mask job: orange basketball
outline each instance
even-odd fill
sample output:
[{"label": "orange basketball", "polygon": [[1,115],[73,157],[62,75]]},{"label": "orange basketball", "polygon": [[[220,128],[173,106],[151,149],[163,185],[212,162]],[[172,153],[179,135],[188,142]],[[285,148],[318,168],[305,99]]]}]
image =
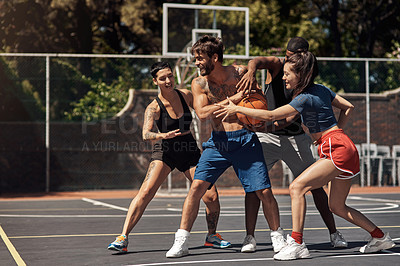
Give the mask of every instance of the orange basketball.
[{"label": "orange basketball", "polygon": [[[262,109],[267,110],[267,101],[261,91],[259,92],[253,93],[242,99],[238,104],[240,106],[256,109]],[[254,119],[256,118],[249,117],[240,113],[237,113],[237,116],[240,121],[245,124],[249,126],[255,126],[257,127],[262,125],[266,122],[265,121]]]}]

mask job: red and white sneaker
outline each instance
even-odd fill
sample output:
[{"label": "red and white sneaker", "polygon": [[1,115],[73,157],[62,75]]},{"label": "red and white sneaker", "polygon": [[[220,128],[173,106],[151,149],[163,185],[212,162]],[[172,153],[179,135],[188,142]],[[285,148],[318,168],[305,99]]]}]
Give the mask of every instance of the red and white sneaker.
[{"label": "red and white sneaker", "polygon": [[389,233],[387,233],[381,238],[373,238],[364,246],[360,248],[360,252],[363,253],[372,253],[387,249],[389,249],[395,246],[395,244],[391,238],[390,239]]},{"label": "red and white sneaker", "polygon": [[288,235],[287,238],[285,247],[283,247],[279,253],[275,254],[273,258],[276,260],[292,260],[311,257],[310,256],[309,252],[304,242],[301,245],[296,242],[292,237]]}]

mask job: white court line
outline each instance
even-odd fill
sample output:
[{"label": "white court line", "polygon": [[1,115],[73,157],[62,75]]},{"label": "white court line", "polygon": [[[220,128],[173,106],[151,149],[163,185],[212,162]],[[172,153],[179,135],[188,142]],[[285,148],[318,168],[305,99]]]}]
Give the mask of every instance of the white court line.
[{"label": "white court line", "polygon": [[130,264],[125,266],[143,266],[162,265],[171,265],[190,264],[204,264],[209,263],[228,262],[240,262],[259,261],[268,261],[275,260],[272,258],[257,258],[253,259],[236,259],[216,260],[210,260],[190,261],[170,262],[153,263],[145,264]]},{"label": "white court line", "polygon": [[[206,264],[210,263],[231,262],[241,262],[262,261],[274,261],[274,259],[272,258],[257,258],[253,259],[238,259],[216,260],[209,260],[191,261],[169,262],[152,263],[144,264],[130,264],[125,266],[145,266],[166,265],[170,265],[191,264]],[[388,254],[366,254],[348,255],[328,256],[324,256],[324,260],[326,258],[332,259],[339,258],[351,258],[355,257],[358,258],[367,257],[374,256],[372,257],[381,256],[387,256],[400,255],[400,254],[387,251],[386,252],[384,252]],[[303,260],[300,261],[304,261],[304,258]]]},{"label": "white court line", "polygon": [[[122,217],[123,219],[126,215],[69,215],[42,215],[20,214],[22,215],[14,214],[0,214],[0,217],[19,218],[118,218]],[[182,215],[180,212],[175,214],[144,214],[141,218],[165,217],[181,217]],[[364,214],[387,214],[400,213],[400,210],[384,211],[369,211],[357,209]],[[225,213],[221,212],[220,217],[242,217],[246,214],[244,212],[240,213]],[[286,211],[284,212],[280,212],[280,216],[292,216],[291,212]],[[315,215],[317,216],[321,215],[317,212],[307,212],[306,215],[311,216]],[[197,217],[203,217],[206,215],[203,213],[199,213]],[[261,211],[258,215],[262,216],[264,215]]]},{"label": "white court line", "polygon": [[[5,215],[0,215],[0,217],[22,218],[103,218],[122,217],[126,217],[126,215],[32,215],[28,214],[24,215],[25,214],[20,215],[14,214],[3,214]],[[154,217],[161,216],[159,215],[154,215]]]},{"label": "white court line", "polygon": [[346,198],[356,200],[375,201],[378,202],[397,203],[400,203],[400,200],[383,199],[375,198],[362,197],[356,196],[349,196]]},{"label": "white court line", "polygon": [[[363,213],[374,214],[379,214],[400,213],[400,210],[388,210],[393,209],[400,207],[392,202],[400,202],[399,200],[392,200],[373,198],[369,198],[354,196],[349,196],[350,199],[355,200],[362,200],[380,202],[385,203],[386,206],[377,208],[373,208],[357,209]],[[123,215],[44,215],[22,214],[21,215],[15,214],[0,214],[0,217],[16,217],[31,218],[99,218],[126,217]],[[86,198],[82,198],[82,200],[90,203],[97,206],[103,206],[109,208],[121,210],[127,213],[128,209],[123,207],[91,199]],[[174,212],[179,212],[179,214],[160,214],[154,215],[148,214],[144,214],[143,217],[180,217],[181,215],[182,209],[176,208],[166,208],[166,210]],[[222,208],[220,216],[231,217],[240,216],[244,216],[244,211],[224,211],[225,208]],[[291,211],[280,211],[280,216],[287,216],[291,215]],[[308,211],[306,215],[319,215],[318,211]],[[198,217],[199,216],[205,216],[205,214],[199,213]],[[260,211],[259,216],[264,214]],[[231,209],[235,207],[228,207]]]},{"label": "white court line", "polygon": [[129,209],[125,208],[114,205],[102,202],[99,201],[86,198],[82,198],[82,200],[93,204],[94,205],[98,205],[120,210],[125,211],[127,212],[128,210]]}]

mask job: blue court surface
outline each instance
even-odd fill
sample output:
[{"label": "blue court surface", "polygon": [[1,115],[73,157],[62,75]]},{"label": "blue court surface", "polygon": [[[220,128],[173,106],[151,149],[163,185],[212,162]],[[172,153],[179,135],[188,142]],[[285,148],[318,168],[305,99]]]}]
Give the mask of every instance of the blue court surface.
[{"label": "blue court surface", "polygon": [[[0,265],[267,265],[400,265],[400,194],[353,194],[348,197],[347,204],[367,215],[373,222],[389,233],[396,243],[395,247],[387,251],[371,254],[362,254],[357,251],[368,240],[368,234],[363,230],[335,216],[337,226],[349,243],[349,247],[345,249],[333,249],[330,245],[328,231],[316,210],[311,197],[307,195],[308,207],[304,234],[305,240],[312,258],[286,262],[274,261],[267,223],[260,209],[256,232],[257,252],[244,254],[240,252],[241,244],[245,237],[244,222],[244,196],[221,196],[221,214],[218,226],[218,232],[234,245],[230,248],[222,249],[203,247],[206,231],[206,227],[203,202],[190,237],[189,246],[189,256],[171,259],[164,256],[173,243],[175,233],[179,226],[184,195],[168,196],[159,193],[149,205],[142,218],[129,236],[128,254],[119,254],[105,249],[121,231],[130,199],[98,199],[94,198],[35,200],[0,200],[0,232],[2,240],[0,246]],[[282,226],[289,235],[291,229],[290,197],[286,195],[276,195],[280,210]]]}]

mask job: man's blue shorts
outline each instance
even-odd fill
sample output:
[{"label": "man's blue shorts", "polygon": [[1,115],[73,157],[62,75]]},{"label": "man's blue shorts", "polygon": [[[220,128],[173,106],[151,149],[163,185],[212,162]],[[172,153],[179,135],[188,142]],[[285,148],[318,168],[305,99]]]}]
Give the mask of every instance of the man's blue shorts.
[{"label": "man's blue shorts", "polygon": [[222,131],[213,131],[209,140],[202,144],[203,152],[197,165],[194,178],[214,184],[222,173],[232,165],[246,193],[251,192],[271,187],[267,167],[264,160],[262,147],[255,133],[243,128],[242,130],[228,132]]}]

